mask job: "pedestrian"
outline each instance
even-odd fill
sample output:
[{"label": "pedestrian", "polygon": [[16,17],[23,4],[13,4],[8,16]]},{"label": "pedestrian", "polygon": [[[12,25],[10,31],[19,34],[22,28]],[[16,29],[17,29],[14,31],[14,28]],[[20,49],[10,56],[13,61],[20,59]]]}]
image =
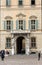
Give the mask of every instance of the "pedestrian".
[{"label": "pedestrian", "polygon": [[41,56],[39,51],[38,56],[38,60],[40,60],[40,56]]},{"label": "pedestrian", "polygon": [[5,51],[3,50],[1,50],[1,56],[2,62],[4,60],[5,56]]}]

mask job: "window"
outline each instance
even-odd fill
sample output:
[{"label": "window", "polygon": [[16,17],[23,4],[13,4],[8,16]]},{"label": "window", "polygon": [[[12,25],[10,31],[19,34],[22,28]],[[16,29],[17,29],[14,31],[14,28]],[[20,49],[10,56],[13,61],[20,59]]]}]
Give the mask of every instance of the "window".
[{"label": "window", "polygon": [[27,29],[26,28],[25,24],[26,26],[26,21],[24,20],[16,20],[16,30],[21,30],[19,29],[23,30]]},{"label": "window", "polygon": [[23,20],[19,20],[19,29],[23,30]]},{"label": "window", "polygon": [[6,6],[10,6],[11,4],[11,0],[6,0]]},{"label": "window", "polygon": [[23,5],[23,1],[21,0],[19,0],[19,4],[20,6]]},{"label": "window", "polygon": [[6,38],[6,48],[11,48],[11,38]]},{"label": "window", "polygon": [[35,0],[31,0],[31,5],[35,5]]},{"label": "window", "polygon": [[31,30],[35,30],[35,20],[31,20]]},{"label": "window", "polygon": [[8,20],[6,22],[6,28],[7,30],[11,30],[11,22],[12,21]]},{"label": "window", "polygon": [[31,48],[36,48],[36,39],[37,38],[33,37],[31,39]]}]

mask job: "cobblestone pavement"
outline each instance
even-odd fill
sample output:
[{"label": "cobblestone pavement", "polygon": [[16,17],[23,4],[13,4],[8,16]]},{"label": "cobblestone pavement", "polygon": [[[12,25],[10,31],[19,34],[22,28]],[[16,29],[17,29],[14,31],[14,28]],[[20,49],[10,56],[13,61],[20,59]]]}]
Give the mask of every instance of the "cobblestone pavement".
[{"label": "cobblestone pavement", "polygon": [[30,56],[26,55],[17,55],[5,57],[4,61],[1,60],[1,57],[0,60],[0,65],[42,65],[42,55],[39,62],[38,60],[38,56],[33,54],[34,55],[28,55]]}]

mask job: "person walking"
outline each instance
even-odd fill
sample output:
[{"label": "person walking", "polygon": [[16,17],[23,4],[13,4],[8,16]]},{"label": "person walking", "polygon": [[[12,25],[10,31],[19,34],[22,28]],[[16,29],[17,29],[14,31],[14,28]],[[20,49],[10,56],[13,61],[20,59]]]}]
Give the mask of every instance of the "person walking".
[{"label": "person walking", "polygon": [[38,60],[40,60],[40,56],[41,56],[39,51],[38,56]]},{"label": "person walking", "polygon": [[1,50],[1,56],[2,62],[4,60],[5,56],[5,51],[3,50]]}]

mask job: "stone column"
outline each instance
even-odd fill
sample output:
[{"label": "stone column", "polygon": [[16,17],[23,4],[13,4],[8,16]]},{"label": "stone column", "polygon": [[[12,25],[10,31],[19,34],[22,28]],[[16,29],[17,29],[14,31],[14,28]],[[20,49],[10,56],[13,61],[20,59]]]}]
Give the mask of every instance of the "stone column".
[{"label": "stone column", "polygon": [[11,50],[13,56],[14,54],[14,38],[12,38],[12,52]]},{"label": "stone column", "polygon": [[30,43],[29,39],[26,39],[26,53],[28,56],[30,51],[29,48],[29,43]]}]

